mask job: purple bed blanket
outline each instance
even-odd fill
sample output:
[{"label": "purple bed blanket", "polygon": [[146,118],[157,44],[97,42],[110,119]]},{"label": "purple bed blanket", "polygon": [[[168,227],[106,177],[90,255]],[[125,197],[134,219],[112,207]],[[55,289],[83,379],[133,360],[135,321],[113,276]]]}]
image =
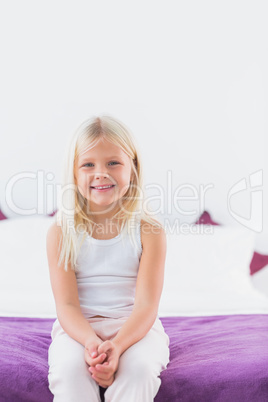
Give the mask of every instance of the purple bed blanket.
[{"label": "purple bed blanket", "polygon": [[[268,402],[268,315],[231,315],[229,316],[199,317],[166,317],[161,320],[170,339],[171,360],[167,369],[161,373],[162,384],[154,402],[174,402],[178,401],[187,402]],[[53,319],[22,318],[0,317],[0,402],[52,402],[53,397],[48,388],[47,374],[48,370],[47,358],[48,350],[51,340],[50,335]]]}]

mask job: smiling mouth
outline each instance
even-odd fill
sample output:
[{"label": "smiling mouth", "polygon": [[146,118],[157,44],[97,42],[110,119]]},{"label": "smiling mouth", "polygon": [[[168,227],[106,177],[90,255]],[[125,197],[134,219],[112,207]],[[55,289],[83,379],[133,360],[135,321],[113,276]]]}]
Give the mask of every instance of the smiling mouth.
[{"label": "smiling mouth", "polygon": [[94,186],[96,187],[91,186],[90,188],[96,190],[103,191],[108,190],[114,187],[116,185],[107,185],[103,186]]}]

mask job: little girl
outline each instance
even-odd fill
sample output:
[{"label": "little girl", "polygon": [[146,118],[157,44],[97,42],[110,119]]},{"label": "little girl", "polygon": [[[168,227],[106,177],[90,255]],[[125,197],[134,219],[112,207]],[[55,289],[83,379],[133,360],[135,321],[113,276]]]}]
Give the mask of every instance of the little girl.
[{"label": "little girl", "polygon": [[51,336],[52,340],[49,350],[49,386],[56,402],[100,402],[100,387],[105,388],[104,401],[123,402],[152,402],[158,391],[161,383],[159,376],[169,363],[169,340],[158,317],[158,307],[163,285],[166,245],[165,233],[160,223],[146,213],[143,206],[141,161],[131,134],[121,122],[109,116],[93,117],[80,126],[71,141],[66,156],[61,204],[55,222],[49,229],[47,235],[47,252],[51,284],[56,304],[57,318],[53,325]]}]

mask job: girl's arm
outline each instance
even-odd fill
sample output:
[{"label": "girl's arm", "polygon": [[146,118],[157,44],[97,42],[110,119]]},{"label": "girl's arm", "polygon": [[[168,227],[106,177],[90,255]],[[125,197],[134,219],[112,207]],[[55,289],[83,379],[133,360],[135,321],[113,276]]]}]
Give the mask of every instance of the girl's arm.
[{"label": "girl's arm", "polygon": [[137,280],[134,307],[132,313],[112,341],[118,349],[120,355],[132,345],[144,337],[151,328],[157,316],[159,303],[163,286],[164,276],[164,271],[166,252],[166,236],[163,228],[157,228],[147,223],[142,223],[141,230],[141,235],[143,248]]},{"label": "girl's arm", "polygon": [[[87,348],[91,348],[93,353],[102,342],[83,315],[81,311],[78,293],[76,277],[69,264],[67,273],[64,269],[63,264],[60,266],[57,265],[59,256],[58,247],[62,234],[61,229],[55,222],[49,229],[47,235],[47,253],[50,275],[50,279],[56,305],[57,316],[60,323],[65,332],[71,337]],[[102,362],[107,355],[100,357],[99,355],[97,362]]]}]

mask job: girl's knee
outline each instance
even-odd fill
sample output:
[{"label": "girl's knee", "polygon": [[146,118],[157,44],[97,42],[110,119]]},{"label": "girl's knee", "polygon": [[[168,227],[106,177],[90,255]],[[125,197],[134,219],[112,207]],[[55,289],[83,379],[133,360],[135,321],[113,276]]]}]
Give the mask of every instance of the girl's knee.
[{"label": "girl's knee", "polygon": [[136,360],[124,362],[124,364],[120,364],[117,374],[118,375],[126,378],[127,381],[133,381],[137,384],[138,383],[147,382],[153,379],[159,375],[159,369],[157,364],[153,364],[150,360],[138,358]]},{"label": "girl's knee", "polygon": [[152,376],[154,377],[160,375],[161,371],[165,369],[169,361],[169,349],[166,345],[162,346],[161,354],[159,352],[159,348],[157,352],[150,344],[145,352],[144,348],[140,349],[138,343],[131,348],[126,351],[121,357],[119,365],[119,371],[128,372],[131,377],[135,377],[141,379],[145,378],[148,379]]},{"label": "girl's knee", "polygon": [[88,366],[85,361],[78,359],[70,360],[64,359],[61,361],[50,365],[48,376],[49,388],[53,395],[55,401],[70,402],[75,402],[77,401],[82,402],[90,400],[96,402],[100,402],[99,388],[96,382],[92,379],[88,370]]},{"label": "girl's knee", "polygon": [[82,353],[73,353],[69,350],[70,351],[66,350],[65,354],[61,353],[55,354],[50,352],[49,359],[49,378],[48,376],[50,382],[63,382],[67,384],[69,383],[73,383],[77,378],[82,376],[86,376],[90,377],[90,373],[88,371],[88,366],[86,362]]},{"label": "girl's knee", "polygon": [[[74,378],[82,374],[87,373],[88,369],[88,365],[86,364],[85,360],[82,359],[66,360],[63,359],[61,362],[57,362],[57,364],[51,364],[50,368],[51,368],[52,371],[59,372],[60,374],[64,374],[64,377],[70,378]],[[88,373],[90,376],[89,372]]]},{"label": "girl's knee", "polygon": [[105,395],[106,399],[105,400],[110,402],[125,401],[130,401],[132,402],[141,401],[145,402],[153,400],[159,388],[161,382],[159,377],[157,371],[153,369],[151,364],[145,362],[138,364],[134,363],[132,364],[126,365],[118,370],[116,374],[114,383],[107,389]]}]

